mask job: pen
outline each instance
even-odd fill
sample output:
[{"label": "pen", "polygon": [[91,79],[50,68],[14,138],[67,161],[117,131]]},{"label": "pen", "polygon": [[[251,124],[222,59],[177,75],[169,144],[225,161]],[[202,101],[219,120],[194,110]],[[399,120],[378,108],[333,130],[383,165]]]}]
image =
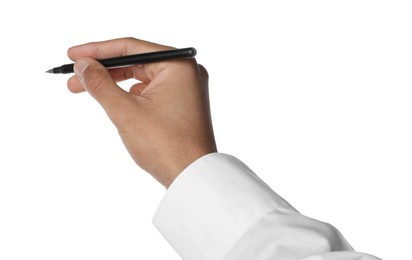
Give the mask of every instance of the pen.
[{"label": "pen", "polygon": [[[128,66],[141,64],[150,63],[172,59],[183,58],[188,58],[196,56],[196,49],[191,47],[190,48],[186,48],[170,50],[138,54],[125,56],[109,58],[97,60],[104,66],[109,69]],[[58,74],[62,74],[73,73],[73,63],[69,64],[66,64],[59,67],[56,67],[46,71],[47,73]]]}]

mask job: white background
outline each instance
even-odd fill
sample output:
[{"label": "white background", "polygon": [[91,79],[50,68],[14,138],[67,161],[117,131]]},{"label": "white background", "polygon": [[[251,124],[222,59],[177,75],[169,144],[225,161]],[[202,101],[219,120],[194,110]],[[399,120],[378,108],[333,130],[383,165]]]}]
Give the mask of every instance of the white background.
[{"label": "white background", "polygon": [[237,156],[302,213],[333,224],[343,233],[356,250],[373,254],[385,259],[405,259],[410,257],[411,218],[412,130],[412,5],[410,1],[205,1],[84,1],[3,1],[0,5],[1,46],[0,127],[0,260],[54,259],[180,259],[150,222],[165,190],[132,162],[104,112],[88,94],[72,95],[66,88],[67,75],[49,75],[44,70],[69,62],[66,53],[67,47],[87,42],[130,36],[178,47],[197,47],[197,60],[207,68],[210,74],[210,91],[214,124],[219,150]]}]

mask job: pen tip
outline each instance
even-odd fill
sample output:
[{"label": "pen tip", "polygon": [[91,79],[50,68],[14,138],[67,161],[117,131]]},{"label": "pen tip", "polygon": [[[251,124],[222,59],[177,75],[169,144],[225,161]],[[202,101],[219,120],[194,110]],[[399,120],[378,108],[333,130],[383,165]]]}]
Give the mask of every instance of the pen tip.
[{"label": "pen tip", "polygon": [[53,73],[53,69],[49,69],[51,70],[47,70],[46,73]]}]

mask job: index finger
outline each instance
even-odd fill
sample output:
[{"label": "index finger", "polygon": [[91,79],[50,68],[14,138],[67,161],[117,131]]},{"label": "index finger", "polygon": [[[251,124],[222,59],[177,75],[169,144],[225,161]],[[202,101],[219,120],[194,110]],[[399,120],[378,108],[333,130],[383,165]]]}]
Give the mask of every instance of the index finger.
[{"label": "index finger", "polygon": [[99,59],[122,56],[149,52],[166,50],[173,49],[172,47],[158,44],[133,38],[120,38],[111,40],[99,42],[93,42],[80,45],[69,48],[67,52],[68,57],[73,61],[75,61],[81,57],[89,57],[95,59]]}]

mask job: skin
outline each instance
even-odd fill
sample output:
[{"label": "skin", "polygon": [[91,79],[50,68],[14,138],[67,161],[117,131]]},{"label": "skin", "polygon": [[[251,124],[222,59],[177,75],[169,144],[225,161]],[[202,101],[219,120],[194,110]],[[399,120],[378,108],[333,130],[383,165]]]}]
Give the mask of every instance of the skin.
[{"label": "skin", "polygon": [[[94,42],[72,47],[68,51],[69,58],[75,62],[74,69],[76,74],[68,80],[68,87],[71,92],[76,93],[87,91],[103,108],[112,122],[116,127],[123,142],[130,155],[139,166],[150,174],[167,189],[177,176],[189,165],[197,159],[209,153],[217,152],[210,112],[208,92],[208,74],[204,67],[198,64],[195,59],[175,60],[108,70],[99,63],[95,59],[173,49],[172,47],[157,44],[132,38],[123,38],[100,42]],[[115,83],[132,78],[136,79],[140,82],[135,84],[126,92]]]}]

